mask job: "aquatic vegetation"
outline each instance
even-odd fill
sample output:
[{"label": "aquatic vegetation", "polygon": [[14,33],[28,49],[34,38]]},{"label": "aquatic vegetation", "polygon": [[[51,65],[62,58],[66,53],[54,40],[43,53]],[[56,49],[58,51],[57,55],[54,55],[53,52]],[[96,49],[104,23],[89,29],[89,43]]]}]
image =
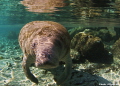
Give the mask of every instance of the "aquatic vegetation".
[{"label": "aquatic vegetation", "polygon": [[75,36],[75,34],[79,33],[77,32],[81,32],[85,29],[82,27],[75,27],[77,28],[70,29],[69,32],[71,39]]},{"label": "aquatic vegetation", "polygon": [[104,44],[103,44],[101,39],[98,37],[96,37],[92,35],[87,34],[83,32],[79,32],[79,33],[75,35],[71,41],[71,48],[77,50],[80,54],[80,56],[79,61],[84,62],[85,60],[86,59],[90,61],[90,62],[101,63],[111,63],[113,62],[112,53],[110,53],[104,48]]},{"label": "aquatic vegetation", "polygon": [[[103,28],[101,27],[101,28],[92,28],[92,29],[85,29],[83,32],[85,32],[86,34],[89,34],[97,37],[100,37],[103,42],[109,42],[110,43],[110,42],[113,42],[116,35],[116,34],[114,34],[115,33],[114,28],[112,28],[112,31],[111,28],[104,27]],[[114,34],[114,35],[113,34]],[[108,38],[109,38],[109,39]]]},{"label": "aquatic vegetation", "polygon": [[[112,6],[114,7],[119,10],[120,10],[120,0],[115,0],[115,5]],[[116,12],[119,13],[119,11]]]},{"label": "aquatic vegetation", "polygon": [[[82,32],[86,32],[84,33],[88,34],[99,37],[101,38],[103,42],[107,42],[112,43],[116,40],[117,32],[116,30],[118,30],[113,28],[114,27],[101,27],[97,28],[87,27],[77,27],[69,30],[69,32],[72,39],[77,33]],[[109,38],[109,39],[108,40],[108,38]]]},{"label": "aquatic vegetation", "polygon": [[120,60],[120,37],[114,44],[112,47],[111,53],[112,52],[115,58],[119,58]]},{"label": "aquatic vegetation", "polygon": [[[109,8],[111,5],[108,5],[112,2],[109,0],[104,1],[106,0],[71,0],[74,2],[70,4],[72,8],[73,6],[74,10],[73,8],[72,11],[74,15],[75,16],[80,19],[94,18],[98,18],[106,16],[102,14],[105,13],[103,12],[107,13],[106,10],[106,9],[98,8],[101,7],[108,7],[107,9],[110,10],[112,9]],[[114,16],[115,18],[115,15],[111,15],[108,17],[113,17]],[[113,10],[112,12],[114,12]]]}]

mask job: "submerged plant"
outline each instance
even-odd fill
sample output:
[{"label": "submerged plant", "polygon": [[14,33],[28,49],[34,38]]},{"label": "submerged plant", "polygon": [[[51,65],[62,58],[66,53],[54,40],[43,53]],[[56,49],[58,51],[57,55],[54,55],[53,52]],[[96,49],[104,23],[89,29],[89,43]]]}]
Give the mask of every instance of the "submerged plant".
[{"label": "submerged plant", "polygon": [[108,52],[104,47],[104,44],[103,44],[101,39],[98,37],[96,37],[92,35],[87,34],[83,32],[79,32],[79,33],[75,35],[71,41],[71,48],[77,50],[80,54],[80,56],[79,61],[83,61],[84,63],[85,59],[86,59],[90,61],[90,62],[101,63],[111,63],[113,62],[112,53]]}]

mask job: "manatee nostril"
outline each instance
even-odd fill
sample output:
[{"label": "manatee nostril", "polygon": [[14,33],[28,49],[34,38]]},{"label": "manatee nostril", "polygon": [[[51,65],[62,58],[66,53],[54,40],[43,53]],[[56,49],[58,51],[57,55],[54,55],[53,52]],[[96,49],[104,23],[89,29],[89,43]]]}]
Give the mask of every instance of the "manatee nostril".
[{"label": "manatee nostril", "polygon": [[46,57],[45,54],[41,54],[41,57],[45,58]]},{"label": "manatee nostril", "polygon": [[36,60],[35,64],[37,68],[39,65],[42,65],[41,61],[42,62],[43,61],[37,60]]},{"label": "manatee nostril", "polygon": [[47,52],[45,52],[41,54],[41,55],[42,58],[46,58],[50,59],[51,58],[51,54]]}]

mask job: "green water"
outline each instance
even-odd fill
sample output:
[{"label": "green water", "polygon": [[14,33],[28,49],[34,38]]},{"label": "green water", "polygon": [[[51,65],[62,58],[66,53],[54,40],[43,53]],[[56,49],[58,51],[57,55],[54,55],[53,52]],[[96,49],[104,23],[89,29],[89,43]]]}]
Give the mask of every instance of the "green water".
[{"label": "green water", "polygon": [[[55,7],[54,8],[56,9],[41,9],[43,10],[41,13],[40,8],[36,11],[37,10],[31,10],[31,6],[27,6],[21,3],[21,1],[27,1],[25,0],[0,0],[0,86],[33,86],[31,85],[37,86],[29,80],[26,77],[22,69],[21,63],[23,54],[19,46],[18,40],[18,36],[21,29],[25,24],[30,22],[33,21],[52,21],[57,22],[63,25],[67,29],[70,34],[71,40],[72,40],[75,35],[80,32],[83,32],[90,33],[95,36],[101,38],[105,48],[107,49],[107,51],[111,53],[114,44],[120,37],[120,0],[71,0],[63,2],[67,5],[60,7],[61,6]],[[116,51],[114,51],[118,53],[117,54],[113,54],[113,62],[110,64],[94,62],[90,62],[87,58],[85,62],[81,62],[73,61],[72,75],[70,79],[63,85],[61,86],[97,86],[101,85],[108,86],[119,86],[120,84],[120,55],[119,51],[120,51],[119,46]],[[54,81],[53,77],[59,77],[59,73],[63,72],[64,67],[61,64],[61,66],[55,69],[48,71],[42,69],[38,69],[33,67],[31,69],[38,78],[39,82],[38,86],[57,86],[55,81]],[[78,60],[79,56],[78,52],[77,52],[72,49],[71,50],[71,56],[74,60]],[[120,46],[119,44],[117,45]]]}]

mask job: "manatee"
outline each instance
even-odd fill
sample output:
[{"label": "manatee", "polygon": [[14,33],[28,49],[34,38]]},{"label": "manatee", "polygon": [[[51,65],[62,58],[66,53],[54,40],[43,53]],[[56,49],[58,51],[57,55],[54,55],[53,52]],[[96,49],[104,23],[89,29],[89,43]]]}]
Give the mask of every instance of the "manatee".
[{"label": "manatee", "polygon": [[59,66],[59,62],[61,61],[65,62],[65,69],[63,73],[61,75],[57,80],[57,84],[63,84],[66,80],[70,78],[71,71],[71,67],[72,63],[70,56],[70,38],[69,34],[65,28],[60,24],[55,22],[49,21],[32,21],[34,22],[27,23],[21,30],[19,34],[19,44],[22,50],[24,55],[23,58],[22,66],[25,74],[27,78],[31,80],[33,82],[37,84],[38,84],[38,80],[31,72],[29,68],[33,63],[35,67],[40,68],[46,69],[55,68]]}]

